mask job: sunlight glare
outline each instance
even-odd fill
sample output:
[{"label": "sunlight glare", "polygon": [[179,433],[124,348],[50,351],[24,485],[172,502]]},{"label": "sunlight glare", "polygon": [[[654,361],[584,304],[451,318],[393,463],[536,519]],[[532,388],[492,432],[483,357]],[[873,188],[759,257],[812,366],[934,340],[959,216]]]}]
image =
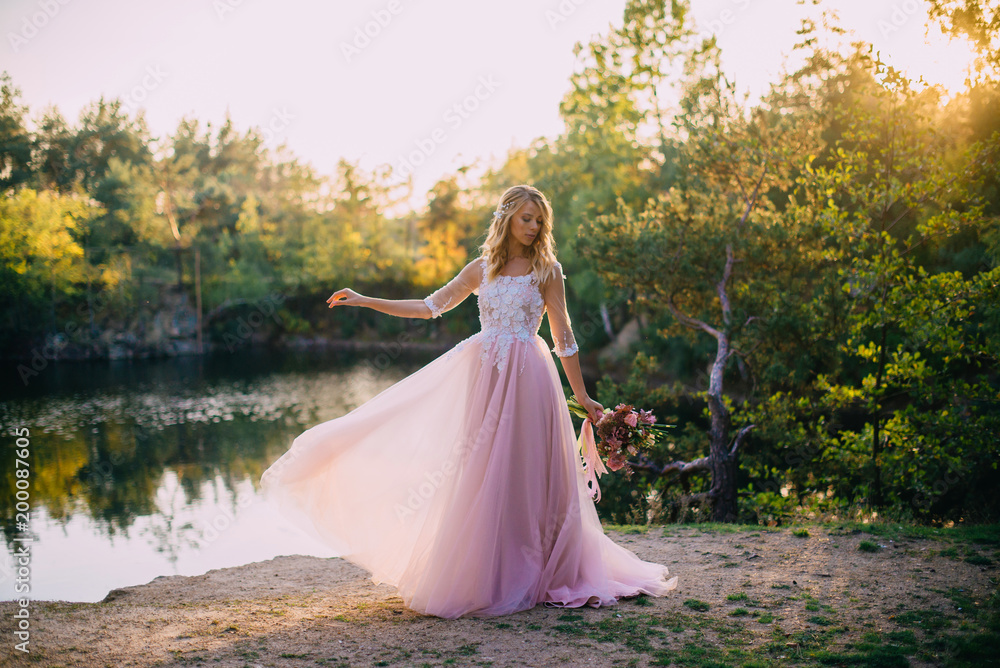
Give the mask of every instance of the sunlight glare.
[{"label": "sunlight glare", "polygon": [[932,29],[921,43],[914,40],[898,43],[890,50],[883,50],[881,55],[884,61],[903,72],[916,84],[922,79],[929,86],[940,85],[946,92],[947,98],[966,90],[966,80],[970,75],[976,55],[972,47],[966,40],[951,38]]}]

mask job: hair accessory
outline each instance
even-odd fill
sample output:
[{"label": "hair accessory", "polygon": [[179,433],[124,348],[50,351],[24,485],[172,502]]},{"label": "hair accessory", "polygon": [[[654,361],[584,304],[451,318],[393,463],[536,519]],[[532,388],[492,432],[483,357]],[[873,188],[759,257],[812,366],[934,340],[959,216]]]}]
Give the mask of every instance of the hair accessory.
[{"label": "hair accessory", "polygon": [[502,217],[505,213],[508,208],[512,203],[512,201],[509,201],[503,205],[496,210],[493,217],[498,219]]}]

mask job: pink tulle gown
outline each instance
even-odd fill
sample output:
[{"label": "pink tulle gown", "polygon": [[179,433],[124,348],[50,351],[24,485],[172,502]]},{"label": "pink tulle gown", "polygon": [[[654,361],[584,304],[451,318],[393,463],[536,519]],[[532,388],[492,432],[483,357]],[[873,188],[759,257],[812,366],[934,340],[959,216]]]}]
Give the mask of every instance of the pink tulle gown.
[{"label": "pink tulle gown", "polygon": [[[542,605],[554,607],[615,605],[621,596],[662,595],[678,586],[665,565],[644,561],[605,535],[588,488],[571,418],[551,352],[565,357],[578,351],[566,309],[561,265],[543,287],[534,274],[487,279],[485,261],[478,257],[443,287],[424,299],[434,318],[458,305],[471,293],[477,293],[482,330],[345,415],[310,428],[261,476],[263,494],[286,518],[330,544],[341,557],[371,572],[372,582],[393,584],[409,609],[443,618],[501,616]],[[547,309],[555,346],[552,351],[537,332]]]}]

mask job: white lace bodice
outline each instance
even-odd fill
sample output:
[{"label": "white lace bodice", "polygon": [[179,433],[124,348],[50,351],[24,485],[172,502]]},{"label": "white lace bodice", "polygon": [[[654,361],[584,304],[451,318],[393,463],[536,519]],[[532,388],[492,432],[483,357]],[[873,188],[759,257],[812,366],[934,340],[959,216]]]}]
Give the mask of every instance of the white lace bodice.
[{"label": "white lace bodice", "polygon": [[493,341],[498,341],[500,347],[497,353],[497,365],[499,370],[503,370],[513,339],[528,341],[537,334],[545,309],[545,305],[534,272],[521,276],[498,276],[491,282],[486,281],[486,270],[484,262],[482,282],[478,292],[478,298],[483,348],[482,358],[485,359]]},{"label": "white lace bodice", "polygon": [[[498,346],[495,364],[499,370],[504,370],[512,342],[516,340],[527,342],[537,335],[547,305],[534,272],[520,276],[498,276],[487,282],[486,262],[479,262],[480,268],[479,284],[470,290],[478,295],[481,331],[460,342],[448,355],[452,355],[473,339],[480,339],[482,343],[481,358],[484,364],[495,341]],[[555,346],[551,350],[561,357],[570,356],[578,351],[563,304],[559,309],[558,322],[565,322],[564,326],[553,328],[550,308],[550,327],[553,331]],[[454,307],[454,300],[447,295],[446,286],[441,291],[424,298],[424,302],[431,311],[432,317],[438,317],[444,311]]]}]

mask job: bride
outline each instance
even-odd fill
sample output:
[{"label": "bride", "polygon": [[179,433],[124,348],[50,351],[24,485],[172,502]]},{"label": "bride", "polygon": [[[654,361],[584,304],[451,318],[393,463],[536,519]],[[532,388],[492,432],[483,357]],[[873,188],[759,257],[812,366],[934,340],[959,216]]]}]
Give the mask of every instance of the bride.
[{"label": "bride", "polygon": [[[303,432],[260,478],[264,497],[295,523],[330,545],[343,558],[371,572],[372,582],[394,584],[409,609],[443,618],[500,616],[532,608],[615,605],[621,596],[663,595],[677,586],[666,566],[645,561],[604,535],[586,480],[561,382],[551,354],[558,355],[574,393],[595,422],[604,409],[586,393],[565,300],[565,278],[553,252],[552,209],[544,195],[532,186],[520,185],[507,189],[500,198],[479,257],[468,263],[451,281],[423,299],[389,300],[365,296],[345,287],[328,298],[329,307],[362,306],[398,317],[438,318],[474,293],[478,296],[481,330],[407,377],[341,417],[317,425]],[[537,332],[546,312],[553,339],[552,350]]]}]

